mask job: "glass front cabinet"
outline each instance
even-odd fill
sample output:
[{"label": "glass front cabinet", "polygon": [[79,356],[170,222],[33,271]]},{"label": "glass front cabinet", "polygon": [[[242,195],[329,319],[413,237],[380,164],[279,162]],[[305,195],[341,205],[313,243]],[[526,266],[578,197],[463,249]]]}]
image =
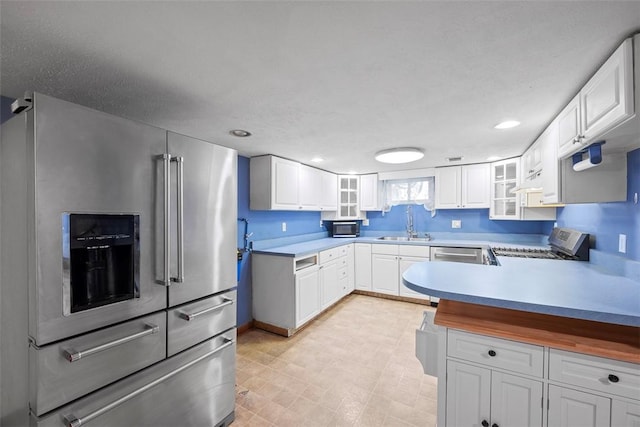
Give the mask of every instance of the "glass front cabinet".
[{"label": "glass front cabinet", "polygon": [[520,174],[519,167],[519,158],[514,158],[491,164],[491,192],[490,219],[502,219],[515,220],[520,219],[519,199],[519,194],[513,192],[519,184],[519,178]]},{"label": "glass front cabinet", "polygon": [[339,203],[338,201],[339,217],[342,219],[353,219],[358,218],[359,212],[359,202],[358,198],[359,194],[359,177],[354,175],[340,175],[338,179],[339,181]]}]

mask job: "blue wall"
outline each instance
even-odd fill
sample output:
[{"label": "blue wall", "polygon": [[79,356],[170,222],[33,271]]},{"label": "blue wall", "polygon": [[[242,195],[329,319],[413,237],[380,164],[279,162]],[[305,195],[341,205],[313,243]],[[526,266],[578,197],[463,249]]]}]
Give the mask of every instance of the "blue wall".
[{"label": "blue wall", "polygon": [[[559,210],[557,225],[581,230],[595,235],[595,249],[605,252],[612,253],[634,260],[640,261],[640,204],[633,204],[633,193],[640,193],[640,148],[627,153],[627,202],[569,205]],[[627,234],[627,253],[623,254],[618,252],[618,234]]]},{"label": "blue wall", "polygon": [[[489,220],[489,209],[437,210],[436,216],[432,218],[431,213],[427,211],[420,205],[413,205],[414,227],[419,233],[428,232],[490,233],[545,234],[544,221],[519,221]],[[363,231],[404,231],[406,227],[406,205],[393,206],[390,212],[383,214],[379,212],[368,212],[369,226],[363,227]],[[462,227],[458,229],[451,229],[451,223],[453,219],[462,221]]]}]

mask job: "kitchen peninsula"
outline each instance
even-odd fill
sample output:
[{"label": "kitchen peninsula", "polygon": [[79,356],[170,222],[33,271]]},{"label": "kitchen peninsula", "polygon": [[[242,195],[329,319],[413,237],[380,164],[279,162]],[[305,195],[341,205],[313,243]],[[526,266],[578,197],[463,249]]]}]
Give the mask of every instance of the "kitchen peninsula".
[{"label": "kitchen peninsula", "polygon": [[[441,298],[434,321],[438,328],[431,328],[425,341],[417,340],[417,355],[424,344],[437,346],[437,363],[431,363],[429,373],[438,376],[438,426],[480,425],[497,427],[511,425],[571,425],[632,426],[640,419],[640,285],[637,281],[608,273],[593,264],[499,257],[499,267],[457,264],[454,270],[444,263],[420,263],[409,268],[403,276],[403,283],[411,289]],[[418,334],[424,334],[424,324]]]}]

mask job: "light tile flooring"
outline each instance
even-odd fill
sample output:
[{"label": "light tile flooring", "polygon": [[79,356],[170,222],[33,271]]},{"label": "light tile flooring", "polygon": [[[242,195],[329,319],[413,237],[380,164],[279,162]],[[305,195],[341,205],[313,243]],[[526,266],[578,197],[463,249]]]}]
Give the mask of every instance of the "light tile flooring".
[{"label": "light tile flooring", "polygon": [[293,337],[285,338],[259,330],[251,330],[239,336],[237,350],[236,419],[231,427],[252,426],[421,426],[434,426],[436,421],[436,379],[423,374],[422,368],[415,356],[415,329],[421,324],[423,311],[432,309],[427,306],[360,295],[350,295]]}]

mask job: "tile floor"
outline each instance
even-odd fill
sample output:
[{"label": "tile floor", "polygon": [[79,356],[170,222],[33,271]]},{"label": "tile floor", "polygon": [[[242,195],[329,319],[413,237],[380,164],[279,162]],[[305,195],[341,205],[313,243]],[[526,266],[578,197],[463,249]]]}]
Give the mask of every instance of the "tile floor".
[{"label": "tile floor", "polygon": [[427,306],[360,295],[350,295],[293,337],[286,338],[255,329],[238,336],[237,352],[236,419],[231,427],[254,426],[395,426],[434,426],[436,422],[436,379],[423,374],[422,368],[415,356],[415,329],[421,324],[423,311],[432,309]]}]

